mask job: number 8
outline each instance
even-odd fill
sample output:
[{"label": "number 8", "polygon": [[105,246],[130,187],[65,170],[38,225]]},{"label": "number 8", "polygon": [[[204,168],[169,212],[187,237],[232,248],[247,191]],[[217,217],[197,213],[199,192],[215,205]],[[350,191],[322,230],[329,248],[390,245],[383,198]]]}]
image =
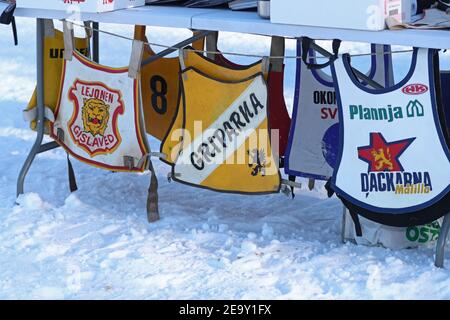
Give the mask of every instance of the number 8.
[{"label": "number 8", "polygon": [[[163,115],[167,112],[167,97],[166,97],[168,89],[167,83],[164,78],[158,75],[156,75],[151,78],[150,82],[150,86],[151,90],[153,93],[151,97],[152,106],[156,112]],[[161,102],[161,106],[159,103],[157,102]]]}]

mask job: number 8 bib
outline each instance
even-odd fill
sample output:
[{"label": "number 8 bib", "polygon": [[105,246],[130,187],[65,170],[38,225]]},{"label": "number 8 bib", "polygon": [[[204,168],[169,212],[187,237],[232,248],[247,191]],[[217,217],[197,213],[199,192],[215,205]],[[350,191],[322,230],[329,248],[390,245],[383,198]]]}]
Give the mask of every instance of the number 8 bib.
[{"label": "number 8 bib", "polygon": [[[160,140],[163,140],[172,123],[176,113],[180,91],[179,82],[180,65],[178,57],[172,58],[162,58],[142,67],[141,74],[142,94],[145,124],[147,129],[147,133]],[[148,42],[145,34],[146,28],[143,26],[135,26],[135,39]],[[144,48],[143,60],[147,59],[155,54],[148,44]],[[203,39],[193,43],[194,49],[202,50],[204,41]]]}]

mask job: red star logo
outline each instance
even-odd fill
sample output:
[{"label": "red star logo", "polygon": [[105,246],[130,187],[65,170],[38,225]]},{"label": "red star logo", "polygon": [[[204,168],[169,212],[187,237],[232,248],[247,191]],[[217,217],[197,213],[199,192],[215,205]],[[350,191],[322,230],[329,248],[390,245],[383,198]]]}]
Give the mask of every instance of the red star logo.
[{"label": "red star logo", "polygon": [[401,155],[416,138],[413,138],[396,141],[388,143],[381,133],[370,133],[370,146],[358,147],[358,157],[369,164],[369,172],[378,172],[389,171],[393,172],[398,171],[405,171],[398,159]]}]

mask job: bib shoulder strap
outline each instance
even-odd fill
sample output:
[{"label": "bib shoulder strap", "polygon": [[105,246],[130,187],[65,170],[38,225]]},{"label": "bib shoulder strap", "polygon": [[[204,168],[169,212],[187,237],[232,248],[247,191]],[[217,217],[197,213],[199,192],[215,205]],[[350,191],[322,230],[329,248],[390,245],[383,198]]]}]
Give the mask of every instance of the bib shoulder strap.
[{"label": "bib shoulder strap", "polygon": [[322,69],[331,65],[334,61],[338,59],[338,56],[341,43],[341,40],[335,39],[334,39],[332,44],[333,54],[330,56],[328,61],[322,64],[312,63],[308,62],[308,54],[310,50],[313,40],[307,37],[303,37],[302,39],[301,37],[302,51],[302,59],[304,63],[308,68],[309,69]]},{"label": "bib shoulder strap", "polygon": [[73,25],[71,22],[64,20],[66,21],[63,21],[64,44],[64,59],[70,61],[72,60],[73,53],[74,47],[74,32]]}]

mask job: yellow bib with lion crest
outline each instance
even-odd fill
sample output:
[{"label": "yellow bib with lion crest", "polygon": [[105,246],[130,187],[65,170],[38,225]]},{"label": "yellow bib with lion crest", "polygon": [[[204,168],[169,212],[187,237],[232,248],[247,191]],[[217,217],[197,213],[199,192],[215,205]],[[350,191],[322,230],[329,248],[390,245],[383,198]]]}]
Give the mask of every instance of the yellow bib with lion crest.
[{"label": "yellow bib with lion crest", "polygon": [[183,104],[184,116],[182,137],[179,151],[172,169],[172,179],[186,184],[221,192],[256,194],[275,193],[279,192],[281,181],[277,163],[271,149],[268,124],[268,98],[267,87],[262,72],[242,80],[232,81],[223,81],[215,79],[194,68],[187,68],[182,72]]},{"label": "yellow bib with lion crest", "polygon": [[[180,65],[178,57],[172,58],[162,58],[142,67],[141,72],[142,94],[144,110],[144,115],[147,131],[150,135],[162,141],[169,129],[176,113],[180,93],[179,80]],[[135,26],[135,39],[147,42],[145,26]],[[143,60],[156,55],[149,45],[145,45],[144,49]],[[198,50],[203,50],[204,44],[204,38],[192,44]]]},{"label": "yellow bib with lion crest", "polygon": [[71,155],[81,161],[94,166],[113,171],[136,172],[142,172],[146,170],[150,149],[147,142],[141,106],[140,83],[138,79],[129,78],[128,68],[112,68],[96,64],[74,51],[71,61],[64,60],[59,98],[55,114],[55,121],[51,126],[51,136]]}]

